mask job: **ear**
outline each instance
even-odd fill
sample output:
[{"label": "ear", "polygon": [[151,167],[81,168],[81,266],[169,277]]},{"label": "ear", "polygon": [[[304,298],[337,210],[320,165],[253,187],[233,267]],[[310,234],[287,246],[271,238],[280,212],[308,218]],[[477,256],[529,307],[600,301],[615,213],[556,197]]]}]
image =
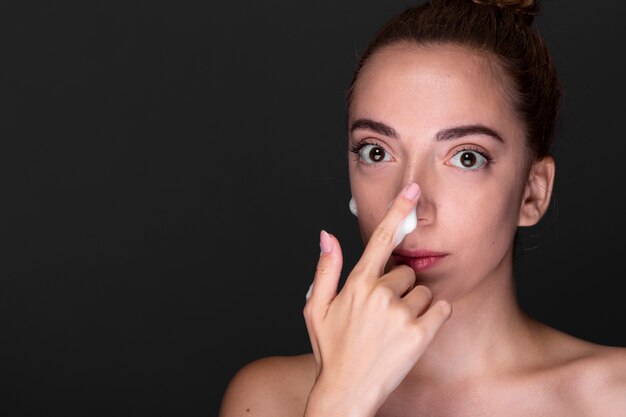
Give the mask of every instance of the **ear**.
[{"label": "ear", "polygon": [[526,183],[520,209],[518,226],[530,226],[534,225],[539,221],[546,211],[549,205],[551,198],[555,174],[555,161],[551,156],[547,156],[542,159],[534,162],[530,170]]}]

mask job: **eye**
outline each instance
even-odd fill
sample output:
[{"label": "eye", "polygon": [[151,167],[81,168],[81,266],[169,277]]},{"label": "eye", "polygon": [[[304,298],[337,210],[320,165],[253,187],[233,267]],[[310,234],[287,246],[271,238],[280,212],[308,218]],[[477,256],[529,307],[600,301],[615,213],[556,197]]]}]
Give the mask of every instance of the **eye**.
[{"label": "eye", "polygon": [[489,156],[475,150],[462,149],[456,153],[450,160],[451,165],[456,166],[465,170],[476,170],[481,168],[487,164],[490,160]]},{"label": "eye", "polygon": [[382,146],[374,143],[362,143],[354,147],[351,147],[350,151],[354,153],[359,155],[361,161],[366,164],[370,165],[382,162],[390,161],[391,157]]}]

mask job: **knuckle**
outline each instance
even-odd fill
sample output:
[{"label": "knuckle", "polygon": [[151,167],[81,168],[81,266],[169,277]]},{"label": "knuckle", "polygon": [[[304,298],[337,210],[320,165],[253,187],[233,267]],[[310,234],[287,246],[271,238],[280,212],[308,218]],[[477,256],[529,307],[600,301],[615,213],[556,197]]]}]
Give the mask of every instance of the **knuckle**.
[{"label": "knuckle", "polygon": [[358,278],[366,273],[366,265],[363,259],[360,259],[359,261],[354,267],[349,275],[349,277],[354,277],[351,279],[358,279]]},{"label": "knuckle", "polygon": [[386,224],[380,224],[374,232],[372,238],[375,243],[384,244],[388,244],[392,242],[394,238],[395,232],[393,228]]},{"label": "knuckle", "polygon": [[427,287],[423,285],[419,285],[415,287],[415,290],[420,292],[421,294],[422,292],[423,297],[427,299],[431,299],[432,297],[432,291]]},{"label": "knuckle", "polygon": [[426,329],[422,326],[420,325],[416,325],[413,330],[413,336],[416,340],[423,341],[427,338],[427,333]]},{"label": "knuckle", "polygon": [[352,295],[356,299],[365,298],[370,291],[370,287],[367,283],[362,280],[354,280],[346,285],[347,289]]},{"label": "knuckle", "polygon": [[307,302],[304,307],[303,310],[303,315],[305,319],[305,321],[310,322],[313,320],[314,316],[314,308],[311,302]]},{"label": "knuckle", "polygon": [[304,307],[303,310],[303,315],[307,320],[311,315],[311,306],[309,302],[307,302]]},{"label": "knuckle", "polygon": [[393,291],[389,288],[385,286],[379,285],[372,292],[372,300],[378,305],[388,306],[392,301],[395,295]]},{"label": "knuckle", "polygon": [[324,276],[328,275],[331,271],[331,265],[323,260],[319,260],[321,261],[317,263],[315,274],[317,276]]},{"label": "knuckle", "polygon": [[408,276],[414,279],[415,279],[415,272],[410,266],[403,264],[402,264],[395,267],[394,270],[396,270],[401,274],[404,276]]},{"label": "knuckle", "polygon": [[415,317],[412,312],[411,309],[404,305],[401,305],[398,309],[399,322],[405,325],[412,323],[415,319]]}]

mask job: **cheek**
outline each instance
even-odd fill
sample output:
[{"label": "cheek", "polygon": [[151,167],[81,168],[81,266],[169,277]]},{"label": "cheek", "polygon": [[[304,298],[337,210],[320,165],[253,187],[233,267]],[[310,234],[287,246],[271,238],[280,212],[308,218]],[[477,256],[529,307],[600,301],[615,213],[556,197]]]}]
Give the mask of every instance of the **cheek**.
[{"label": "cheek", "polygon": [[518,188],[511,186],[504,186],[500,183],[485,187],[469,187],[461,192],[455,193],[450,196],[448,210],[442,210],[438,215],[442,220],[446,219],[450,231],[462,235],[476,247],[480,247],[484,250],[494,246],[507,248],[514,238],[519,216],[519,199],[516,190],[513,194],[510,190]]},{"label": "cheek", "polygon": [[358,221],[361,235],[363,242],[367,242],[375,229],[381,221],[387,212],[389,203],[394,199],[399,189],[397,185],[401,183],[401,177],[398,177],[398,170],[384,169],[370,172],[366,175],[361,174],[353,165],[353,161],[349,161],[351,165],[349,169],[351,193],[357,203],[358,209]]},{"label": "cheek", "polygon": [[365,244],[369,239],[373,232],[384,217],[388,210],[387,206],[391,200],[391,198],[386,200],[381,199],[377,196],[371,194],[368,196],[366,194],[360,198],[360,210],[358,220],[362,240]]}]

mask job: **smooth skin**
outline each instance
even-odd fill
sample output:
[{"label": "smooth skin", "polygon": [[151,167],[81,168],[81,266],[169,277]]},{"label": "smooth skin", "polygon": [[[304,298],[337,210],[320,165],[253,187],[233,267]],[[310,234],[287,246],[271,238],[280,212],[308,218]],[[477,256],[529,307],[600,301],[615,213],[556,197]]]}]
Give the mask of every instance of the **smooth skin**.
[{"label": "smooth skin", "polygon": [[[246,365],[232,378],[223,400],[220,416],[398,416],[626,416],[626,349],[596,345],[559,332],[527,317],[517,306],[513,286],[513,242],[517,227],[534,225],[547,210],[556,168],[550,156],[536,162],[529,157],[523,126],[513,108],[504,75],[487,55],[452,44],[424,46],[400,43],[379,49],[362,69],[354,89],[349,115],[349,127],[359,120],[371,120],[393,129],[393,134],[363,123],[350,132],[349,168],[352,193],[358,203],[360,232],[367,247],[338,294],[337,285],[342,265],[341,245],[335,237],[322,231],[320,257],[311,296],[303,310],[314,353],[300,356],[264,358]],[[433,250],[446,255],[425,271],[395,264],[391,252],[401,250]],[[396,228],[416,204],[419,225],[394,249],[393,242]],[[497,133],[501,140],[486,134],[446,135],[446,128],[482,125]],[[475,157],[475,164],[462,165],[458,156],[468,152]],[[370,157],[373,146],[383,158],[374,162]]]}]

